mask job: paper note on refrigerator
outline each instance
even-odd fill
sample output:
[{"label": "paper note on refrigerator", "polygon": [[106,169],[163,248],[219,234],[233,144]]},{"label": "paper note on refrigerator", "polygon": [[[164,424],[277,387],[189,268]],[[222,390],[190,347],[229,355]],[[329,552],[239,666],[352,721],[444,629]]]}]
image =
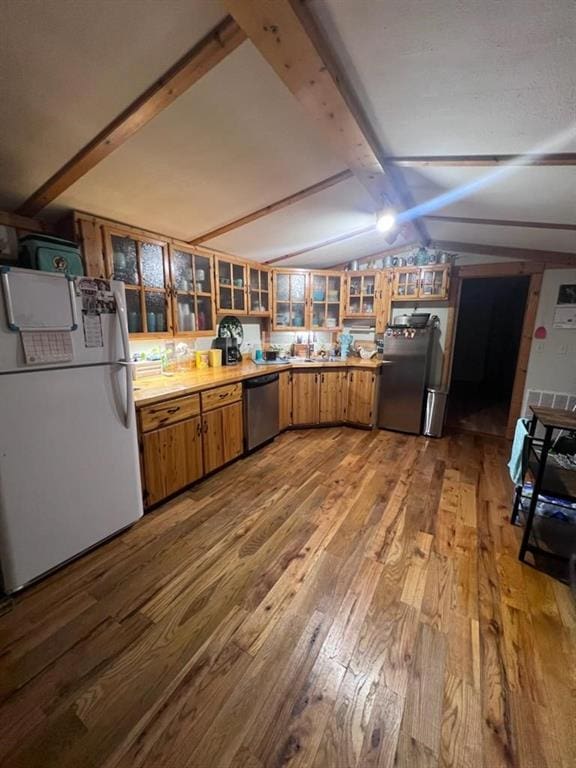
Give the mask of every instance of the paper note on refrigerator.
[{"label": "paper note on refrigerator", "polygon": [[24,353],[25,363],[29,365],[45,364],[65,362],[70,362],[73,358],[73,352],[71,334],[69,331],[43,331],[21,331],[21,336]]},{"label": "paper note on refrigerator", "polygon": [[100,314],[89,314],[83,313],[83,327],[85,347],[88,348],[102,348],[104,344],[103,340],[102,323]]}]

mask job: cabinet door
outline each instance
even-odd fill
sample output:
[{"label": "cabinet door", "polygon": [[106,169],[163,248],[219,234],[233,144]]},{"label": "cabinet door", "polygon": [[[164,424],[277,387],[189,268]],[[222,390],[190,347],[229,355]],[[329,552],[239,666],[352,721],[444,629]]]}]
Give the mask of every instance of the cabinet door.
[{"label": "cabinet door", "polygon": [[283,430],[292,425],[292,374],[289,370],[279,373],[279,429]]},{"label": "cabinet door", "polygon": [[294,371],[292,374],[292,417],[294,425],[300,425],[315,424],[319,423],[319,376],[317,372],[307,371]]},{"label": "cabinet door", "polygon": [[248,306],[249,314],[260,316],[270,316],[270,293],[269,289],[270,283],[268,270],[255,267],[249,265],[248,272]]},{"label": "cabinet door", "polygon": [[140,334],[150,334],[163,336],[172,335],[171,289],[169,283],[169,263],[166,242],[143,238],[132,234],[130,230],[117,230],[105,227],[104,234],[108,277],[125,282],[128,329],[131,335]]},{"label": "cabinet door", "polygon": [[347,410],[346,420],[353,423],[368,425],[373,424],[373,414],[375,373],[369,370],[362,370],[357,369],[349,371],[348,377],[348,387]]},{"label": "cabinet door", "polygon": [[200,417],[195,417],[180,423],[146,433],[142,437],[144,473],[144,486],[147,492],[146,505],[150,506],[173,494],[203,476],[201,426]]},{"label": "cabinet door", "polygon": [[309,306],[311,307],[309,325],[312,330],[335,330],[341,328],[341,309],[343,272],[311,272],[310,279],[310,295]]},{"label": "cabinet door", "polygon": [[378,298],[378,272],[360,272],[350,272],[347,276],[347,294],[345,314],[350,317],[370,317],[376,315]]},{"label": "cabinet door", "polygon": [[443,266],[439,267],[428,267],[421,270],[419,294],[420,298],[433,299],[446,299],[448,294],[448,279],[449,267]]},{"label": "cabinet door", "polygon": [[175,335],[214,335],[215,323],[215,305],[212,287],[212,257],[196,253],[186,246],[172,245],[170,254]]},{"label": "cabinet door", "polygon": [[395,299],[404,299],[417,298],[418,296],[420,277],[420,269],[408,268],[406,269],[399,269],[395,270],[394,274],[392,294]]},{"label": "cabinet door", "polygon": [[202,437],[204,468],[207,474],[217,469],[224,464],[224,453],[222,423],[222,409],[216,409],[202,415]]},{"label": "cabinet door", "polygon": [[235,314],[247,314],[246,293],[246,265],[240,262],[236,262],[221,258],[215,258],[217,311],[221,313],[233,312]]},{"label": "cabinet door", "polygon": [[222,420],[223,444],[223,450],[224,464],[240,456],[243,452],[244,433],[243,428],[243,411],[242,402],[237,402],[220,409]]},{"label": "cabinet door", "polygon": [[347,378],[346,371],[331,371],[325,371],[320,374],[320,402],[319,419],[320,423],[336,423],[345,420],[347,386]]},{"label": "cabinet door", "polygon": [[215,409],[202,415],[202,425],[203,451],[205,472],[210,473],[242,454],[243,450],[243,420],[242,403],[238,402],[230,405]]},{"label": "cabinet door", "polygon": [[277,330],[304,330],[307,326],[308,286],[308,273],[301,270],[274,270],[273,275],[273,327]]}]

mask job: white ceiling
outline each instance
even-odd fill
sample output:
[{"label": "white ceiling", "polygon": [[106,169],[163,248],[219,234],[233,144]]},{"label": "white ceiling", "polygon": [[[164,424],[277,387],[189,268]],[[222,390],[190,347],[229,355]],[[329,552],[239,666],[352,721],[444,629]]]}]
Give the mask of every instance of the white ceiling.
[{"label": "white ceiling", "polygon": [[496,245],[552,251],[576,252],[576,231],[553,230],[485,225],[450,223],[452,222],[427,222],[428,231],[433,240],[445,240],[475,244],[480,243],[487,246]]},{"label": "white ceiling", "polygon": [[459,200],[457,197],[437,211],[438,215],[449,215],[559,223],[576,224],[576,167],[534,167],[512,166],[503,171],[499,168],[444,167],[438,168],[404,169],[404,176],[417,203],[429,201],[449,191],[460,190],[465,193],[468,187],[486,181],[486,185]]},{"label": "white ceiling", "polygon": [[[576,122],[576,13],[574,0],[467,0],[354,0],[310,0],[309,5],[317,16],[324,31],[342,59],[347,73],[384,145],[398,155],[422,155],[502,153],[522,153]],[[576,134],[565,150],[576,151]]]},{"label": "white ceiling", "polygon": [[0,83],[2,114],[0,124],[0,207],[8,209],[15,207],[67,161],[219,22],[225,15],[219,2],[211,0],[119,0],[0,0]]},{"label": "white ceiling", "polygon": [[[573,0],[470,0],[310,0],[308,4],[343,66],[386,151],[394,155],[517,153],[525,151],[574,124],[574,140],[554,151],[576,151],[576,7]],[[246,42],[166,110],[61,196],[45,213],[55,218],[66,208],[75,207],[187,240],[307,187],[343,169],[327,142],[250,42]],[[3,116],[0,126],[0,207],[11,211],[225,16],[219,0],[0,0],[0,64]],[[373,219],[371,201],[357,181],[349,180],[211,241],[210,245],[262,261],[302,249],[370,223]],[[576,171],[574,167],[521,169],[435,213],[470,217],[576,223]],[[576,252],[576,232],[428,222],[428,231],[436,239]],[[489,169],[459,168],[401,169],[417,204],[476,180]],[[387,245],[377,232],[300,254],[282,265],[326,266],[379,251]]]},{"label": "white ceiling", "polygon": [[[374,206],[373,201],[364,188],[356,179],[352,178],[283,209],[263,217],[238,229],[209,241],[205,244],[221,250],[239,252],[247,257],[262,261],[298,251],[325,241],[333,237],[367,227],[375,223]],[[278,238],[278,231],[283,233],[282,242]]]},{"label": "white ceiling", "polygon": [[286,267],[321,267],[325,268],[342,264],[348,261],[374,255],[375,257],[387,248],[400,246],[406,241],[399,237],[391,246],[382,234],[375,230],[354,237],[348,240],[318,248],[284,261],[277,266]]},{"label": "white ceiling", "polygon": [[58,201],[58,205],[90,211],[131,223],[145,222],[150,229],[188,240],[233,218],[241,216],[343,170],[342,164],[325,145],[317,131],[294,102],[291,96],[250,42],[245,42],[168,108],[73,186]]}]

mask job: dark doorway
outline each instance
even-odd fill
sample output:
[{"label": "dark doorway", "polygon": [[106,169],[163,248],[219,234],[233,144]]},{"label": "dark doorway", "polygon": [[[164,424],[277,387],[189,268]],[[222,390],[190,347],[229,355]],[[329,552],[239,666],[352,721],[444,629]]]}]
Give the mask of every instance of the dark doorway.
[{"label": "dark doorway", "polygon": [[501,435],[505,434],[521,336],[523,320],[530,280],[528,276],[517,277],[471,278],[463,280],[459,307],[450,390],[448,421],[449,426],[456,429]]}]

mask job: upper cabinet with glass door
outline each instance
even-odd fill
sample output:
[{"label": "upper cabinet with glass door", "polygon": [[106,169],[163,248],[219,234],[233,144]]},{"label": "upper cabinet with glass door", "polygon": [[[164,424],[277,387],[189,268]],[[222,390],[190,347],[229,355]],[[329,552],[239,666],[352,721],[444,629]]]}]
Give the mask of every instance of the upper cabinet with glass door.
[{"label": "upper cabinet with glass door", "polygon": [[448,264],[439,266],[400,268],[394,270],[392,286],[392,299],[396,301],[400,300],[429,299],[443,300],[447,298],[450,267]]},{"label": "upper cabinet with glass door", "polygon": [[212,257],[208,255],[198,253],[189,247],[179,244],[173,244],[170,251],[170,258],[172,278],[172,289],[174,324],[174,331],[176,335],[214,335],[215,329],[215,311],[212,281],[213,268]]},{"label": "upper cabinet with glass door", "polygon": [[239,314],[247,314],[246,285],[246,263],[222,257],[215,257],[216,291],[217,312],[222,314],[226,313]]},{"label": "upper cabinet with glass door", "polygon": [[420,268],[399,268],[394,270],[392,285],[392,298],[395,300],[414,299],[418,298],[419,294]]},{"label": "upper cabinet with glass door", "polygon": [[450,266],[443,265],[441,266],[432,266],[421,268],[419,298],[430,299],[448,299],[448,290]]},{"label": "upper cabinet with glass door", "polygon": [[169,269],[166,242],[149,239],[120,230],[105,228],[105,237],[108,274],[110,278],[125,282],[128,327],[130,334],[143,334],[170,335],[172,331],[170,307]]},{"label": "upper cabinet with glass door", "polygon": [[340,328],[342,323],[342,295],[343,273],[324,271],[320,272],[311,272],[310,277],[310,310],[310,330],[335,330]]},{"label": "upper cabinet with glass door", "polygon": [[269,270],[266,268],[259,268],[258,266],[248,265],[248,310],[250,315],[254,315],[266,317],[270,315],[271,298],[270,293],[271,283]]},{"label": "upper cabinet with glass door", "polygon": [[273,298],[273,326],[275,330],[303,330],[307,328],[308,276],[307,271],[291,270],[273,270],[274,285]]},{"label": "upper cabinet with glass door", "polygon": [[362,317],[375,316],[377,312],[379,277],[378,272],[372,271],[359,271],[346,273],[347,284],[345,314],[346,317]]}]

